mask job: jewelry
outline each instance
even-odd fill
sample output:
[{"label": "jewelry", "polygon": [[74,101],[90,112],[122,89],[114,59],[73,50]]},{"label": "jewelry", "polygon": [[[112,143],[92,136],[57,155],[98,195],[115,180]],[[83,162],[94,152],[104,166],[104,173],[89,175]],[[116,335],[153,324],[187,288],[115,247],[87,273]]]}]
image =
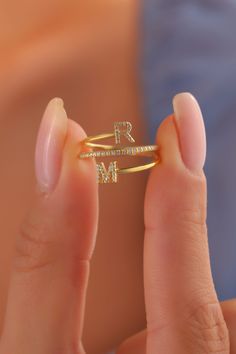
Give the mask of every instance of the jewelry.
[{"label": "jewelry", "polygon": [[[80,144],[87,147],[100,149],[99,150],[85,151],[80,151],[79,158],[101,157],[116,156],[150,156],[154,157],[154,161],[146,164],[135,166],[123,168],[118,167],[117,161],[112,161],[109,165],[107,170],[103,162],[98,163],[96,164],[97,170],[97,177],[98,183],[116,183],[118,180],[118,174],[123,174],[137,172],[152,168],[160,162],[160,157],[156,153],[159,149],[158,145],[136,146],[118,146],[121,142],[121,134],[128,139],[132,143],[136,142],[131,135],[132,126],[130,122],[125,121],[123,122],[114,122],[114,133],[101,134],[94,136],[90,136],[81,141]],[[115,145],[100,144],[92,142],[98,140],[108,138],[112,138],[110,137],[115,137]]]},{"label": "jewelry", "polygon": [[96,157],[113,156],[118,156],[122,155],[122,156],[126,155],[130,156],[139,155],[150,155],[150,152],[153,156],[152,152],[157,151],[158,147],[155,145],[151,145],[147,146],[137,146],[133,147],[127,146],[118,148],[111,146],[111,148],[109,149],[104,149],[104,151],[97,150],[93,151],[85,152],[80,153],[80,158]]}]

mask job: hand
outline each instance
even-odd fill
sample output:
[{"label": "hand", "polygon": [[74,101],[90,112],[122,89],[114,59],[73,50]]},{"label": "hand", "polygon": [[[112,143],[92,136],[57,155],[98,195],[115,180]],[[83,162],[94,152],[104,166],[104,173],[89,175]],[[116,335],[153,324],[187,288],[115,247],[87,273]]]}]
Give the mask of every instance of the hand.
[{"label": "hand", "polygon": [[230,354],[236,354],[236,299],[219,303],[214,287],[210,266],[208,250],[206,218],[206,179],[202,168],[204,164],[206,146],[204,125],[198,104],[189,93],[175,96],[174,107],[175,114],[166,118],[159,127],[157,135],[157,143],[161,149],[162,163],[156,168],[151,171],[147,187],[145,201],[144,281],[145,298],[147,322],[147,329],[128,339],[123,343],[115,353],[120,354]]},{"label": "hand", "polygon": [[[0,354],[84,354],[81,338],[83,323],[84,307],[89,271],[89,262],[94,248],[98,216],[98,200],[95,163],[92,159],[77,161],[78,142],[86,136],[85,132],[74,122],[67,118],[60,99],[54,99],[48,106],[41,124],[36,149],[36,173],[39,184],[39,192],[19,232],[11,279],[4,327],[0,343]],[[162,164],[153,170],[148,183],[145,204],[145,222],[146,226],[144,256],[145,294],[147,314],[147,331],[121,346],[117,353],[137,354],[168,353],[220,353],[229,354],[228,335],[235,327],[233,319],[233,302],[220,307],[217,300],[210,272],[205,223],[205,179],[202,171],[198,171],[203,163],[204,147],[200,159],[193,149],[204,143],[201,128],[201,120],[196,116],[196,107],[193,101],[192,106],[195,110],[188,118],[196,119],[195,134],[188,140],[184,134],[192,132],[187,116],[182,113],[179,118],[183,126],[178,130],[183,158],[199,169],[193,171],[183,165],[178,146],[178,139],[173,118],[169,117],[163,122],[158,131],[157,141],[161,149]],[[226,327],[222,313],[222,307],[227,323]],[[231,338],[231,354],[233,349],[233,338]],[[144,346],[147,335],[147,348]]]}]

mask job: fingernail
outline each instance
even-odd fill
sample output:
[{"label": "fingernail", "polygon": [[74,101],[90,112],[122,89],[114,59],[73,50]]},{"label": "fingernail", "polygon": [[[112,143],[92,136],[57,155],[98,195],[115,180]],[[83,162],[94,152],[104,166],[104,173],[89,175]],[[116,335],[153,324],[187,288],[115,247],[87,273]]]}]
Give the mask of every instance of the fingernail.
[{"label": "fingernail", "polygon": [[67,131],[67,125],[68,121],[66,113],[63,107],[63,101],[59,98],[54,98],[49,102],[43,115],[38,134],[35,152],[35,168],[37,181],[40,189],[45,192],[50,192],[55,186],[59,177],[61,164],[62,152]]},{"label": "fingernail", "polygon": [[203,167],[205,162],[206,156],[206,136],[204,122],[200,107],[197,101],[191,93],[185,92],[176,95],[173,99],[174,116],[177,124],[179,134],[181,153],[183,161],[188,169],[189,169],[193,172],[199,172]]}]

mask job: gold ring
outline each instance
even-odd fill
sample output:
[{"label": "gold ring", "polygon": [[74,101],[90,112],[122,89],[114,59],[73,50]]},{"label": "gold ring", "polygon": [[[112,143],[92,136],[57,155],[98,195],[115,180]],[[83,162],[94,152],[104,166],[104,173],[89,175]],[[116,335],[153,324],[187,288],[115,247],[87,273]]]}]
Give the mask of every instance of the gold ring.
[{"label": "gold ring", "polygon": [[[81,146],[85,146],[94,149],[91,151],[84,150],[86,151],[81,150],[78,156],[80,158],[102,157],[121,156],[151,156],[155,158],[152,162],[136,166],[127,167],[123,168],[119,168],[117,161],[112,161],[109,165],[107,170],[103,162],[98,163],[96,164],[97,170],[97,177],[98,183],[116,183],[118,180],[118,174],[124,174],[129,173],[138,172],[149,169],[160,163],[160,157],[156,154],[159,149],[158,145],[134,146],[120,146],[122,135],[132,143],[136,142],[130,133],[132,126],[130,122],[124,121],[126,122],[114,122],[114,133],[101,134],[93,136],[89,136],[79,143]],[[108,138],[115,137],[115,145],[111,145],[94,143],[92,142],[99,140]]]}]

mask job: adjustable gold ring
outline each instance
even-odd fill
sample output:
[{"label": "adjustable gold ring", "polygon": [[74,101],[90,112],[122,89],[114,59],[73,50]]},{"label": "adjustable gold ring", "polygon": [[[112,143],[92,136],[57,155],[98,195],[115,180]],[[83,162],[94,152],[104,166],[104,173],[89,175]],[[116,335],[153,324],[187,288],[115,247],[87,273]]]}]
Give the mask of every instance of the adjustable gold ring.
[{"label": "adjustable gold ring", "polygon": [[[98,183],[116,183],[118,180],[118,174],[124,174],[129,173],[138,172],[149,169],[160,163],[160,158],[157,153],[160,148],[156,145],[132,146],[120,146],[122,134],[129,142],[134,143],[135,141],[130,133],[132,126],[130,122],[124,121],[126,122],[114,122],[114,133],[101,134],[93,136],[89,136],[79,143],[82,147],[84,146],[94,149],[91,151],[83,150],[83,148],[80,149],[79,158],[103,157],[126,156],[150,156],[154,158],[152,162],[136,166],[127,167],[123,168],[119,168],[117,161],[112,161],[109,165],[107,170],[103,162],[98,163],[96,164],[97,170],[97,177]],[[95,141],[108,138],[115,137],[115,145],[111,145],[94,143]]]}]

